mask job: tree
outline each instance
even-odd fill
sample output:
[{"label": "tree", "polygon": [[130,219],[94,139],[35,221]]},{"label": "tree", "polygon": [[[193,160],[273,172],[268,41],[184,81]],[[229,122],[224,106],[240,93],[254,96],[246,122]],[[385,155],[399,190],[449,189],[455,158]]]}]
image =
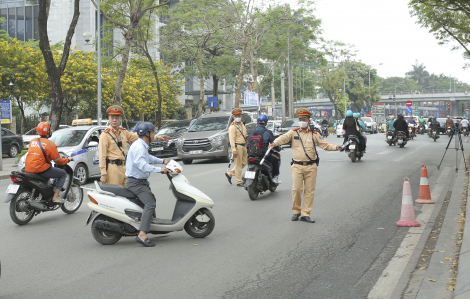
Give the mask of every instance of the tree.
[{"label": "tree", "polygon": [[39,3],[38,28],[40,40],[39,39],[39,44],[44,60],[46,71],[49,79],[51,91],[51,115],[50,117],[52,130],[57,130],[61,121],[63,106],[63,95],[61,83],[61,78],[66,67],[69,55],[71,43],[80,14],[79,9],[80,0],[74,0],[74,11],[71,22],[68,29],[59,65],[57,66],[53,56],[53,52],[50,45],[47,28],[51,0],[41,0]]},{"label": "tree", "polygon": [[418,66],[417,62],[414,66],[412,64],[413,70],[406,73],[406,75],[409,75],[414,80],[416,84],[420,85],[422,87],[429,85],[429,79],[430,75],[428,71],[425,70],[425,68],[424,64],[419,64]]},{"label": "tree", "polygon": [[[162,4],[155,4],[156,0],[132,0],[128,1],[118,0],[110,0],[101,2],[100,7],[101,12],[106,19],[106,20],[122,31],[124,38],[124,45],[121,53],[121,63],[119,72],[116,81],[115,92],[113,98],[113,104],[120,105],[121,103],[122,90],[128,64],[132,40],[133,40],[140,21],[150,11],[162,6],[166,6],[171,0],[168,1]],[[97,7],[96,1],[92,0],[93,4]]]},{"label": "tree", "polygon": [[[440,45],[446,44],[452,41],[456,41],[465,51],[463,56],[467,59],[470,59],[470,5],[469,1],[465,0],[411,0],[408,5],[410,9],[410,14],[418,18],[417,22],[421,27],[426,28],[434,35]],[[459,49],[459,46],[453,46],[453,50]],[[467,68],[470,64],[466,64]]]},{"label": "tree", "polygon": [[338,68],[332,69],[328,67],[321,67],[318,71],[319,75],[321,79],[318,84],[326,93],[334,107],[337,115],[339,116],[339,111],[344,118],[344,109],[338,105],[342,102],[344,106],[344,101],[341,96],[344,92],[344,89],[341,94],[338,90],[343,89],[345,79],[347,84],[349,82],[349,78],[343,69]]},{"label": "tree", "polygon": [[200,92],[198,106],[198,113],[202,113],[205,91],[204,79],[208,76],[208,71],[205,67],[207,60],[206,52],[217,51],[218,46],[228,35],[222,32],[233,24],[230,17],[223,8],[225,1],[215,0],[186,0],[179,3],[169,11],[169,19],[166,26],[161,29],[162,49],[167,60],[175,67],[183,68],[183,62],[189,62],[184,65],[184,71],[188,76],[197,75],[199,78]]}]

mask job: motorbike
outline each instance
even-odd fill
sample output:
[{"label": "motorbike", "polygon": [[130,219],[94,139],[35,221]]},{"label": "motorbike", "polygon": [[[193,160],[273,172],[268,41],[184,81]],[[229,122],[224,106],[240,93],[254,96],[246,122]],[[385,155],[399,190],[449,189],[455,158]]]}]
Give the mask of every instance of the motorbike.
[{"label": "motorbike", "polygon": [[390,130],[388,132],[387,130],[386,137],[386,141],[389,145],[390,146],[395,145],[396,143],[396,138],[394,136],[394,131]]},{"label": "motorbike", "polygon": [[446,129],[446,133],[449,137],[453,134],[452,129],[452,127],[451,126],[447,126]]},{"label": "motorbike", "polygon": [[425,132],[425,126],[421,125],[420,125],[418,130],[419,134],[423,135]]},{"label": "motorbike", "polygon": [[408,128],[410,139],[412,139],[417,136],[416,135],[414,128],[416,127],[412,124],[409,124]]},{"label": "motorbike", "polygon": [[398,144],[400,148],[402,148],[407,144],[407,140],[406,133],[402,131],[398,131],[396,137],[396,144]]},{"label": "motorbike", "polygon": [[358,147],[360,142],[358,137],[354,135],[349,135],[347,144],[342,147],[346,147],[346,152],[348,153],[348,157],[350,158],[352,162],[356,162],[356,159],[360,161],[364,154],[365,153],[361,151],[360,152]]},{"label": "motorbike", "polygon": [[248,156],[248,167],[245,173],[244,178],[245,178],[244,187],[248,192],[249,198],[252,200],[256,200],[259,194],[267,191],[274,192],[279,184],[274,183],[272,173],[272,166],[270,162],[265,160],[271,149],[267,149],[266,153],[262,159],[260,157],[252,156]]},{"label": "motorbike", "polygon": [[[86,226],[91,223],[91,234],[97,242],[104,245],[111,245],[116,243],[124,236],[138,236],[139,228],[144,205],[135,194],[124,187],[117,185],[101,185],[95,180],[95,189],[82,187],[87,190],[90,201],[87,206],[92,210],[86,222]],[[172,159],[166,166],[171,172],[167,174],[172,192],[176,199],[175,208],[171,219],[163,219],[152,217],[149,234],[166,234],[172,232],[185,230],[188,235],[195,238],[204,238],[212,232],[215,226],[215,219],[210,209],[215,204],[211,198],[189,183],[188,179],[182,174],[182,167]]]},{"label": "motorbike", "polygon": [[329,133],[328,129],[328,125],[322,125],[322,136],[326,138],[328,137]]},{"label": "motorbike", "polygon": [[440,138],[439,133],[437,129],[432,129],[430,137],[433,138],[434,142],[439,138]]},{"label": "motorbike", "polygon": [[465,136],[469,136],[470,130],[469,132],[469,128],[467,125],[466,127],[462,127],[463,135]]},{"label": "motorbike", "polygon": [[[66,199],[66,203],[56,203],[52,201],[55,187],[57,179],[51,179],[45,178],[35,173],[21,172],[15,171],[11,172],[10,177],[12,184],[9,185],[6,191],[8,195],[5,203],[10,202],[10,216],[14,223],[20,225],[24,225],[28,223],[36,216],[43,212],[47,212],[54,211],[60,208],[67,214],[71,214],[77,211],[81,206],[83,199],[83,191],[80,187],[80,180],[73,176],[73,169],[68,165],[60,165],[52,163],[52,167],[64,169],[67,173],[67,177],[65,183],[59,196]],[[61,157],[67,157],[65,154],[61,153]]]}]

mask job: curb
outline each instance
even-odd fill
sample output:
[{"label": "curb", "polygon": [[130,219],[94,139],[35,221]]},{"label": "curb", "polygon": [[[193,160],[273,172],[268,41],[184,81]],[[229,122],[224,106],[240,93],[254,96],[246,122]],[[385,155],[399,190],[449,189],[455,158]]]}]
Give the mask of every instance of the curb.
[{"label": "curb", "polygon": [[[454,293],[454,299],[462,299],[469,298],[470,294],[470,219],[469,214],[465,211],[465,223],[464,230],[462,238],[462,244],[460,250],[458,269],[455,288]],[[467,194],[467,205],[468,203],[468,192]],[[468,211],[468,206],[466,210]]]}]

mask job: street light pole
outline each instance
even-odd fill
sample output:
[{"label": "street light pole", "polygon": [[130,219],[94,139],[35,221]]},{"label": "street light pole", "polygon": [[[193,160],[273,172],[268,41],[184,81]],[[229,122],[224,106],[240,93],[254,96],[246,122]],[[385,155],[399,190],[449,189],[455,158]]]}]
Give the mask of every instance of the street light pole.
[{"label": "street light pole", "polygon": [[285,120],[286,115],[285,102],[285,85],[284,78],[285,76],[283,68],[282,67],[281,74],[281,100],[282,122],[286,121]]},{"label": "street light pole", "polygon": [[98,65],[97,76],[98,74],[97,82],[98,86],[97,87],[97,111],[98,125],[100,126],[102,125],[101,120],[102,116],[101,111],[101,31],[100,2],[102,0],[98,0],[97,6],[98,12],[97,11],[98,33],[97,35],[98,37],[97,41],[98,45],[97,53],[98,57]]},{"label": "street light pole", "polygon": [[273,120],[277,119],[276,118],[276,115],[275,110],[276,112],[275,105],[275,97],[274,80],[274,66],[272,69],[272,75],[271,92],[272,106],[272,110]]},{"label": "street light pole", "polygon": [[343,84],[344,100],[344,104],[345,102],[344,107],[345,105],[344,110],[344,117],[346,114],[347,108],[346,101],[346,97],[345,80],[345,75],[346,75],[344,63],[344,58],[343,60],[343,67],[344,75],[343,80],[344,78]]}]

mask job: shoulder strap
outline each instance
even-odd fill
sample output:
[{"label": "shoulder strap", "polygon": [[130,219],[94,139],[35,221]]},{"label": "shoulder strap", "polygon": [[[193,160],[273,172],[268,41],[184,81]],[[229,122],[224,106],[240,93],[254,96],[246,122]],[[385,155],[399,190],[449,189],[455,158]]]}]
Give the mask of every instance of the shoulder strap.
[{"label": "shoulder strap", "polygon": [[240,128],[239,129],[238,125],[235,124],[235,126],[240,132],[245,140],[246,142],[247,139]]},{"label": "shoulder strap", "polygon": [[46,163],[50,164],[50,163],[47,159],[47,158],[44,148],[43,148],[39,137],[38,140],[39,146],[44,156]]},{"label": "shoulder strap", "polygon": [[125,160],[126,158],[127,160],[127,156],[126,155],[121,148],[122,147],[119,147],[118,143],[114,137],[108,132],[110,131],[106,132],[114,141],[123,155]]},{"label": "shoulder strap", "polygon": [[[305,154],[310,161],[313,161],[308,155],[305,148],[303,144],[303,142],[298,131],[296,131],[297,134],[301,143],[303,149]],[[315,149],[315,153],[316,151],[315,142],[313,141]],[[313,137],[313,131],[312,133],[312,139]]]}]

